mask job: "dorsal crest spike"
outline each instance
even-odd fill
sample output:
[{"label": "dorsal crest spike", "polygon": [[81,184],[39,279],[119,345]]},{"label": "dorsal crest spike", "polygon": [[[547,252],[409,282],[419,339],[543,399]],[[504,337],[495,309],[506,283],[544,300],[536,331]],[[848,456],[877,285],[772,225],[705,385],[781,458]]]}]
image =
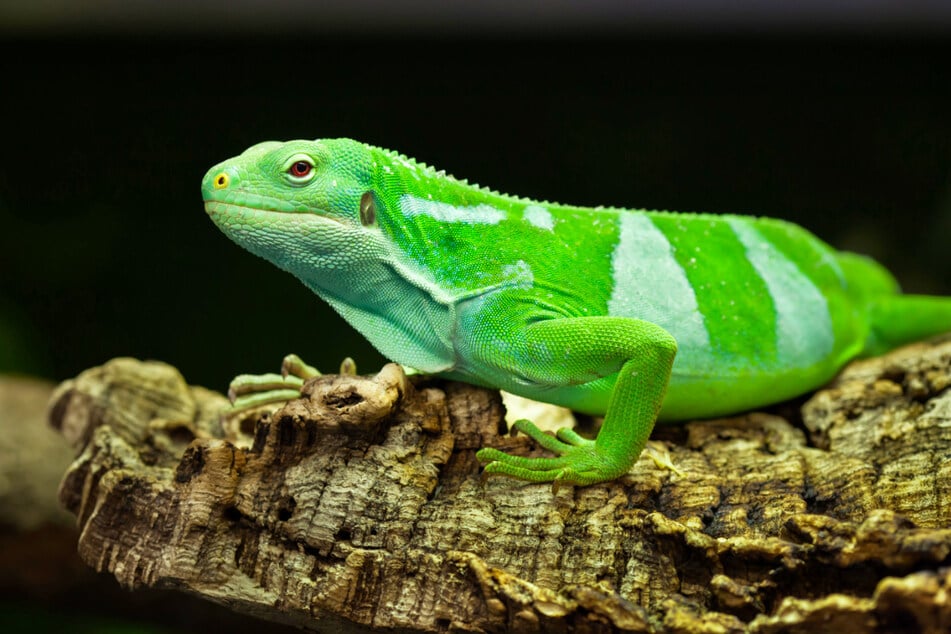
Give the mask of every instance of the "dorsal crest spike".
[{"label": "dorsal crest spike", "polygon": [[412,166],[430,173],[434,178],[448,178],[464,186],[474,188],[483,193],[495,196],[510,198],[514,203],[526,205],[537,204],[549,206],[560,205],[559,203],[548,200],[540,201],[528,197],[505,194],[496,189],[480,185],[467,179],[458,179],[443,169],[438,169],[428,164],[404,154],[378,146],[369,145],[368,147],[381,152],[397,162],[401,163],[405,166]]}]

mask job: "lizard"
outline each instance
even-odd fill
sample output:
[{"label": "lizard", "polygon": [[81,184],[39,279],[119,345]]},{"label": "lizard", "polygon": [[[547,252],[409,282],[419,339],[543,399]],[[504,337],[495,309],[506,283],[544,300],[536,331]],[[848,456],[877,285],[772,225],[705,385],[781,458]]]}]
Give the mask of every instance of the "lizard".
[{"label": "lizard", "polygon": [[[486,475],[497,474],[534,482],[585,485],[617,479],[629,470],[642,451],[656,423],[716,417],[754,409],[804,394],[828,382],[850,359],[879,354],[907,342],[951,331],[951,297],[903,294],[892,274],[869,257],[836,250],[797,224],[764,217],[571,206],[507,195],[461,180],[394,151],[343,138],[260,143],[210,169],[201,182],[205,211],[231,240],[296,276],[390,359],[417,371],[488,387],[605,418],[594,440],[565,427],[551,436],[526,419],[512,425],[555,456],[530,459],[487,447],[476,452]],[[299,362],[297,375],[307,376],[317,371]],[[300,382],[281,393],[286,401]]]}]

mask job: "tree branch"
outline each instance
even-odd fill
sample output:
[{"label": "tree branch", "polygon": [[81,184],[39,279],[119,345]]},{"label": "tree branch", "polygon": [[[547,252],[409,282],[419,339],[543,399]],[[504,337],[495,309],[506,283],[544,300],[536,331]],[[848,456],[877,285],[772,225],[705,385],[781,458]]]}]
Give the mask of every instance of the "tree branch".
[{"label": "tree branch", "polygon": [[537,451],[523,438],[499,437],[504,411],[497,392],[406,375],[392,364],[373,377],[323,376],[306,383],[303,397],[258,420],[218,422],[224,396],[186,384],[174,367],[119,358],[59,386],[50,418],[80,453],[62,484],[60,500],[81,521],[80,554],[94,569],[111,572],[126,588],[175,587],[263,618],[322,632],[390,627],[409,632],[472,631],[779,631],[845,628],[870,632],[912,624],[924,632],[951,628],[951,392],[951,343],[912,346],[887,356],[854,364],[788,418],[761,413],[658,430],[680,474],[641,458],[628,475],[614,482],[581,488],[525,484],[501,478],[481,482],[474,450],[488,445],[529,455]]}]

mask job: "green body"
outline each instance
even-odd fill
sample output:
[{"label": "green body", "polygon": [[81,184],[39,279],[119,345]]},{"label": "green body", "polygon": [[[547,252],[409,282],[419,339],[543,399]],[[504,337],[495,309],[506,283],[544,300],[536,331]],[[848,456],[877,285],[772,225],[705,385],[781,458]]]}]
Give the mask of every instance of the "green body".
[{"label": "green body", "polygon": [[951,299],[901,295],[891,275],[869,259],[836,251],[797,225],[773,219],[564,206],[504,195],[463,182],[395,153],[347,139],[261,143],[210,170],[202,183],[207,213],[232,240],[297,276],[370,340],[385,356],[410,367],[606,417],[596,441],[586,441],[567,429],[552,439],[524,420],[516,425],[559,456],[551,459],[523,459],[489,449],[479,452],[487,471],[533,480],[586,484],[621,476],[637,458],[656,420],[677,420],[728,414],[786,399],[822,385],[850,358],[880,352],[904,342],[951,329]]}]

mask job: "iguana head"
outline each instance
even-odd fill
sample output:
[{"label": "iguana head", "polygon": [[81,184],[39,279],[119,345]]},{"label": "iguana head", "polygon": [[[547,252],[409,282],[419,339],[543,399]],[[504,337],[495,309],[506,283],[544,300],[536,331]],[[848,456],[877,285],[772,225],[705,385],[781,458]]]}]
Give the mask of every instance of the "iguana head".
[{"label": "iguana head", "polygon": [[346,139],[310,141],[264,142],[210,169],[201,183],[206,211],[219,228],[236,243],[298,277],[371,341],[386,356],[427,372],[444,371],[455,364],[451,342],[453,323],[442,288],[399,252],[395,239],[383,229],[396,225],[402,231],[399,201],[410,185],[436,176],[435,172],[394,153]]},{"label": "iguana head", "polygon": [[380,259],[386,250],[383,238],[375,228],[374,161],[369,147],[348,139],[330,139],[313,141],[265,142],[253,146],[241,154],[212,167],[203,178],[202,189],[206,212],[224,233],[238,244],[297,276],[310,285],[324,286],[335,270],[345,270]]}]

